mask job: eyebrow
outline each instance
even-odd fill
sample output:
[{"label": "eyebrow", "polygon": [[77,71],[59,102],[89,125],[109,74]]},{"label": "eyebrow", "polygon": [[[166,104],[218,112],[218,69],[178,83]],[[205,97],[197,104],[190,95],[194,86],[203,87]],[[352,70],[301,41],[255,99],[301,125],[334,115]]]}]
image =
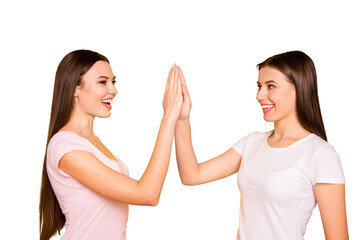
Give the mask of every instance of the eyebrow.
[{"label": "eyebrow", "polygon": [[[273,83],[278,84],[276,81],[272,80],[269,80],[264,83],[266,84]],[[257,82],[257,84],[262,84],[259,82]]]},{"label": "eyebrow", "polygon": [[[108,80],[110,78],[106,76],[100,76],[96,79],[104,78]],[[116,76],[114,76],[112,80],[115,80]]]}]

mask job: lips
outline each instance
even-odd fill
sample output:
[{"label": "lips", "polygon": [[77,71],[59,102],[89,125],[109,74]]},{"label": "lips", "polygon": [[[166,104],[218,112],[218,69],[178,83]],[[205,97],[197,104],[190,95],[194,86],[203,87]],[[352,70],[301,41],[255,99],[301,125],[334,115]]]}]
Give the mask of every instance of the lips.
[{"label": "lips", "polygon": [[111,98],[106,98],[108,99],[104,99],[100,102],[104,105],[103,106],[110,110],[112,108],[111,104],[113,101],[113,99]]},{"label": "lips", "polygon": [[261,104],[262,110],[263,108],[263,113],[267,113],[271,111],[274,107],[274,104]]}]

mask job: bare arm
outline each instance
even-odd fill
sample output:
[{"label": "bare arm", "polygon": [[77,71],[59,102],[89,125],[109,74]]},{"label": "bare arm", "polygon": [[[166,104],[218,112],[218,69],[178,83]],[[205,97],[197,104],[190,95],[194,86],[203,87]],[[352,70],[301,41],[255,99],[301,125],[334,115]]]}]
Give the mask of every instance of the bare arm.
[{"label": "bare arm", "polygon": [[317,200],[322,220],[325,236],[326,240],[349,240],[346,214],[345,197],[345,184],[329,184],[317,183],[314,187],[315,196]]},{"label": "bare arm", "polygon": [[84,151],[73,151],[65,154],[59,163],[59,169],[73,177],[94,191],[104,196],[114,200],[126,203],[140,205],[150,205],[154,206],[158,203],[165,178],[168,169],[174,133],[175,123],[179,115],[182,103],[181,83],[176,72],[176,67],[173,67],[170,71],[164,96],[163,104],[164,110],[164,116],[162,120],[154,149],[148,165],[144,173],[139,181],[133,179],[117,172],[109,168],[100,161],[92,154]]},{"label": "bare arm", "polygon": [[191,132],[189,117],[191,106],[191,101],[184,77],[180,68],[178,73],[182,83],[182,89],[184,100],[179,118],[176,124],[175,133],[175,142],[176,154],[179,172],[182,183],[186,185],[196,185],[220,179],[236,173],[240,167],[241,157],[234,149],[230,149],[224,153],[214,158],[200,164],[198,164],[192,145]]},{"label": "bare arm", "polygon": [[241,159],[241,155],[231,148],[227,151],[220,155],[207,161],[198,164],[192,145],[191,139],[190,122],[178,122],[176,126],[175,133],[175,140],[176,154],[179,172],[182,183],[186,185],[196,185],[220,179],[231,175],[235,173],[239,170]]}]

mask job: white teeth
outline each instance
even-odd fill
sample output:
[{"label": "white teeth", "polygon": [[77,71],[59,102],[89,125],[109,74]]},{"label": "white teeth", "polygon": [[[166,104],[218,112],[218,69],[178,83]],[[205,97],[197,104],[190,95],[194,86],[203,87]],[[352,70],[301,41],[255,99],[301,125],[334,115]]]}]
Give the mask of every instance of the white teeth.
[{"label": "white teeth", "polygon": [[112,103],[113,102],[112,99],[104,99],[106,100],[102,100],[101,102],[106,103]]},{"label": "white teeth", "polygon": [[262,108],[265,109],[274,107],[274,105],[263,105]]}]

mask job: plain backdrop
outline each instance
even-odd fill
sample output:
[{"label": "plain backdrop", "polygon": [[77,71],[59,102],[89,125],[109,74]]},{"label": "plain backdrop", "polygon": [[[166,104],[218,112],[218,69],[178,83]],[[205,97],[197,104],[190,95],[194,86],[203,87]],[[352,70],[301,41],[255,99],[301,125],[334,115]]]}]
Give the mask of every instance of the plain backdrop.
[{"label": "plain backdrop", "polygon": [[[1,1],[0,6],[1,41],[0,48],[1,160],[0,239],[39,239],[38,210],[41,175],[48,128],[55,72],[58,64],[68,52],[78,49],[90,49],[101,53],[108,57],[117,81],[118,94],[114,100],[111,118],[95,120],[95,132],[107,147],[127,165],[133,178],[139,179],[146,167],[153,149],[163,111],[161,104],[168,72],[175,62],[182,67],[193,103],[191,118],[193,143],[195,151],[200,162],[223,153],[242,137],[253,131],[266,131],[272,129],[272,124],[263,121],[261,109],[255,98],[257,87],[257,73],[256,64],[275,54],[291,50],[302,50],[312,58],[317,68],[320,103],[329,141],[335,148],[341,157],[346,179],[346,198],[350,239],[360,239],[360,232],[358,227],[360,174],[358,170],[359,154],[359,93],[360,89],[359,66],[360,43],[359,30],[360,17],[356,1],[228,1],[198,1],[194,0],[170,1]],[[235,175],[219,181],[195,187],[182,186],[178,175],[174,153],[158,207],[130,206],[127,236],[128,240],[170,240],[235,239],[238,224],[239,194]],[[321,219],[316,208],[308,225],[305,239],[324,239]]]}]

